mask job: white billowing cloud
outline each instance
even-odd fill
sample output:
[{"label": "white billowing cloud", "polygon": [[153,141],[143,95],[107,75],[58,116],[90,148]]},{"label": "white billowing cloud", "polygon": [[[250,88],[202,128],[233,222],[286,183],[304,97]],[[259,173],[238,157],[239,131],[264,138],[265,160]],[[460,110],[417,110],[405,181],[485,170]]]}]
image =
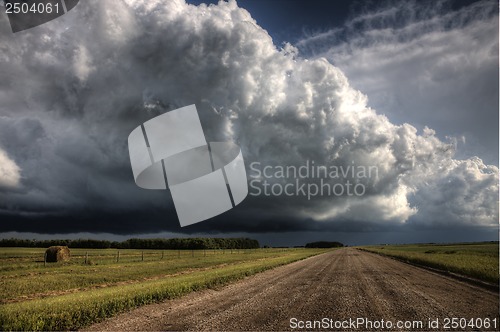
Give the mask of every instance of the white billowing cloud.
[{"label": "white billowing cloud", "polygon": [[483,0],[455,11],[445,9],[451,6],[451,1],[439,1],[426,4],[416,1],[393,1],[388,5],[348,20],[344,28],[340,28],[307,37],[297,43],[301,53],[312,54],[316,57],[325,57],[345,72],[353,85],[368,95],[371,105],[397,123],[409,122],[421,128],[431,123],[440,136],[469,137],[468,143],[463,143],[459,156],[472,156],[478,153],[492,163],[498,164],[498,76],[499,50],[498,1]]},{"label": "white billowing cloud", "polygon": [[495,176],[498,172],[498,167],[485,165],[478,157],[461,161],[453,160],[447,167],[442,169],[442,173],[438,173],[420,185],[414,199],[414,204],[418,207],[420,216],[415,221],[425,224],[430,225],[438,222],[443,225],[452,226],[454,222],[473,225],[495,225],[491,215],[493,206],[498,205],[498,181]]},{"label": "white billowing cloud", "polygon": [[20,181],[21,175],[20,176],[21,171],[18,165],[11,159],[9,157],[6,152],[0,149],[0,188],[14,188],[18,186]]},{"label": "white billowing cloud", "polygon": [[96,69],[92,64],[92,60],[89,55],[87,50],[85,47],[81,46],[76,52],[74,59],[74,70],[76,75],[81,81],[85,81],[92,70]]},{"label": "white billowing cloud", "polygon": [[[367,97],[351,87],[345,73],[324,58],[302,59],[292,45],[278,50],[265,30],[259,27],[247,11],[238,7],[235,1],[208,6],[193,6],[181,1],[111,1],[86,1],[60,19],[16,35],[5,34],[8,48],[0,46],[0,67],[7,78],[0,83],[0,142],[23,170],[24,191],[14,195],[0,192],[0,210],[15,205],[18,209],[44,211],[82,209],[124,210],[166,206],[168,200],[159,193],[146,193],[135,187],[130,168],[126,141],[130,131],[154,115],[193,103],[197,105],[209,141],[232,140],[241,146],[247,166],[256,160],[263,165],[303,165],[308,160],[320,165],[348,166],[353,165],[377,166],[377,177],[357,180],[367,188],[363,197],[318,197],[308,200],[303,197],[248,197],[252,216],[313,219],[330,226],[338,220],[390,225],[408,222],[417,224],[492,225],[498,221],[498,194],[498,167],[485,165],[477,158],[462,161],[454,159],[454,143],[440,141],[433,130],[426,128],[420,133],[410,124],[395,125],[367,105]],[[19,149],[29,142],[31,146],[28,150]]]}]

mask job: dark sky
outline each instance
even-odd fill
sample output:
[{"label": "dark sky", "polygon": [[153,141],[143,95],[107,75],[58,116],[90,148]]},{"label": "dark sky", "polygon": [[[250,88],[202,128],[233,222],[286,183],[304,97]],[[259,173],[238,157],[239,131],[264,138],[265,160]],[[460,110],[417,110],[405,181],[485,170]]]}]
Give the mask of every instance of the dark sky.
[{"label": "dark sky", "polygon": [[[0,15],[0,75],[5,78],[0,83],[0,237],[85,237],[124,239],[133,236],[248,236],[273,245],[299,245],[309,240],[339,240],[350,244],[498,240],[498,3],[494,1],[353,1],[243,0],[204,7],[187,6],[182,0],[160,2],[156,6],[147,1],[110,1],[84,1],[63,17],[24,32],[12,34],[6,15]],[[321,178],[304,179],[272,177],[258,178],[256,172],[266,167],[300,167],[312,162],[328,167],[377,167],[376,177],[351,176],[323,179],[332,186],[349,180],[364,187],[363,196],[255,194],[262,182],[250,187],[250,195],[237,207],[217,217],[181,229],[169,190],[144,190],[135,185],[128,156],[127,137],[133,129],[155,116],[191,104],[196,104],[207,141],[233,141],[241,147],[249,183],[256,178],[277,185],[322,185]]]},{"label": "dark sky", "polygon": [[[325,0],[313,0],[309,1],[299,0],[239,0],[237,2],[240,7],[249,11],[253,17],[262,28],[266,29],[273,38],[276,45],[280,46],[284,42],[296,43],[305,34],[312,34],[326,31],[333,28],[341,27],[350,19],[364,12],[370,12],[384,6],[384,2],[376,1],[348,0],[337,0],[333,1]],[[442,4],[450,10],[458,10],[463,7],[468,6],[480,0],[455,0]],[[204,0],[188,0],[187,3],[198,5],[202,3],[209,4],[217,4],[219,0],[202,1]],[[436,6],[436,1],[424,0],[419,1],[422,6]],[[386,2],[387,6],[391,2]]]},{"label": "dark sky", "polygon": [[[284,42],[295,42],[305,33],[311,33],[324,31],[331,28],[342,26],[348,17],[360,6],[365,6],[361,1],[321,1],[283,0],[260,1],[258,0],[239,0],[238,5],[250,12],[259,25],[268,31],[275,41],[276,45],[280,46]],[[217,4],[218,1],[187,1],[192,4],[207,3]]]}]

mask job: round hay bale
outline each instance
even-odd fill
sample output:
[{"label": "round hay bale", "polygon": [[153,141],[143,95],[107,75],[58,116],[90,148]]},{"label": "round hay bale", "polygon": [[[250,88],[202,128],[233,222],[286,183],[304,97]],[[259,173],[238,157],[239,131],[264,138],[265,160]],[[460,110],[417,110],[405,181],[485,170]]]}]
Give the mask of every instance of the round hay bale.
[{"label": "round hay bale", "polygon": [[71,256],[69,248],[66,246],[52,246],[47,249],[45,253],[46,255],[46,262],[56,262],[69,260]]}]

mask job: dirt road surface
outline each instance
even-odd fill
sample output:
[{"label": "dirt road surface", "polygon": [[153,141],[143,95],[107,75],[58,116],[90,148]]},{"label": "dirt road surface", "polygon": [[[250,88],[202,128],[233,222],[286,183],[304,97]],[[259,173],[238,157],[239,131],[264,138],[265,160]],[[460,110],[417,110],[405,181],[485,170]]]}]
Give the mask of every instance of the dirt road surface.
[{"label": "dirt road surface", "polygon": [[423,322],[424,330],[428,330],[428,319],[440,319],[440,330],[444,330],[442,325],[445,318],[498,318],[499,294],[378,255],[349,248],[343,248],[255,275],[220,289],[192,293],[184,297],[138,308],[89,327],[90,330],[134,331],[157,330],[212,330],[246,331],[291,330],[290,318],[304,321],[330,318],[338,321],[361,318],[374,321],[383,319],[394,323],[398,321],[419,320]]}]

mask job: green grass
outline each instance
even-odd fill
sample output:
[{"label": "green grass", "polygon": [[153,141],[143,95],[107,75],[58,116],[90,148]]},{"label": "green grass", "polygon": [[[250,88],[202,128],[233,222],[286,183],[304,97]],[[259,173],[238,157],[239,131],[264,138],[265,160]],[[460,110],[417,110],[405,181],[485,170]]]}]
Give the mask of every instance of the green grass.
[{"label": "green grass", "polygon": [[[43,261],[35,262],[42,250],[18,248],[0,249],[0,261],[2,265],[0,272],[0,288],[1,296],[13,303],[5,303],[0,306],[0,330],[72,330],[80,328],[134,307],[180,296],[196,290],[219,286],[271,268],[325,252],[325,250],[309,249],[279,249],[241,250],[232,254],[227,249],[224,253],[209,251],[182,252],[179,259],[177,251],[165,252],[162,260],[160,251],[145,251],[145,257],[143,262],[141,251],[120,250],[120,262],[116,264],[116,250],[85,250],[82,257],[78,257],[78,250],[72,250],[73,257],[70,263],[60,263],[48,264],[44,267]],[[83,265],[85,251],[93,258],[96,265]],[[47,297],[39,297],[40,293]]]},{"label": "green grass", "polygon": [[[223,264],[235,264],[251,260],[260,259],[276,256],[280,251],[260,250],[234,250],[232,254],[230,250],[220,251],[164,251],[162,258],[162,251],[144,250],[144,261],[142,261],[142,250],[120,250],[120,258],[117,264],[117,250],[96,250],[72,249],[72,258],[69,263],[43,264],[43,249],[8,248],[0,251],[0,303],[5,303],[68,291],[115,284],[122,282],[139,282],[149,278],[170,275],[189,270],[198,269],[213,268]],[[92,264],[85,264],[85,252],[89,252],[88,259]]]},{"label": "green grass", "polygon": [[499,243],[486,242],[488,243],[439,244],[390,245],[360,247],[361,249],[393,257],[426,266],[455,273],[488,282],[495,283],[499,282]]}]

